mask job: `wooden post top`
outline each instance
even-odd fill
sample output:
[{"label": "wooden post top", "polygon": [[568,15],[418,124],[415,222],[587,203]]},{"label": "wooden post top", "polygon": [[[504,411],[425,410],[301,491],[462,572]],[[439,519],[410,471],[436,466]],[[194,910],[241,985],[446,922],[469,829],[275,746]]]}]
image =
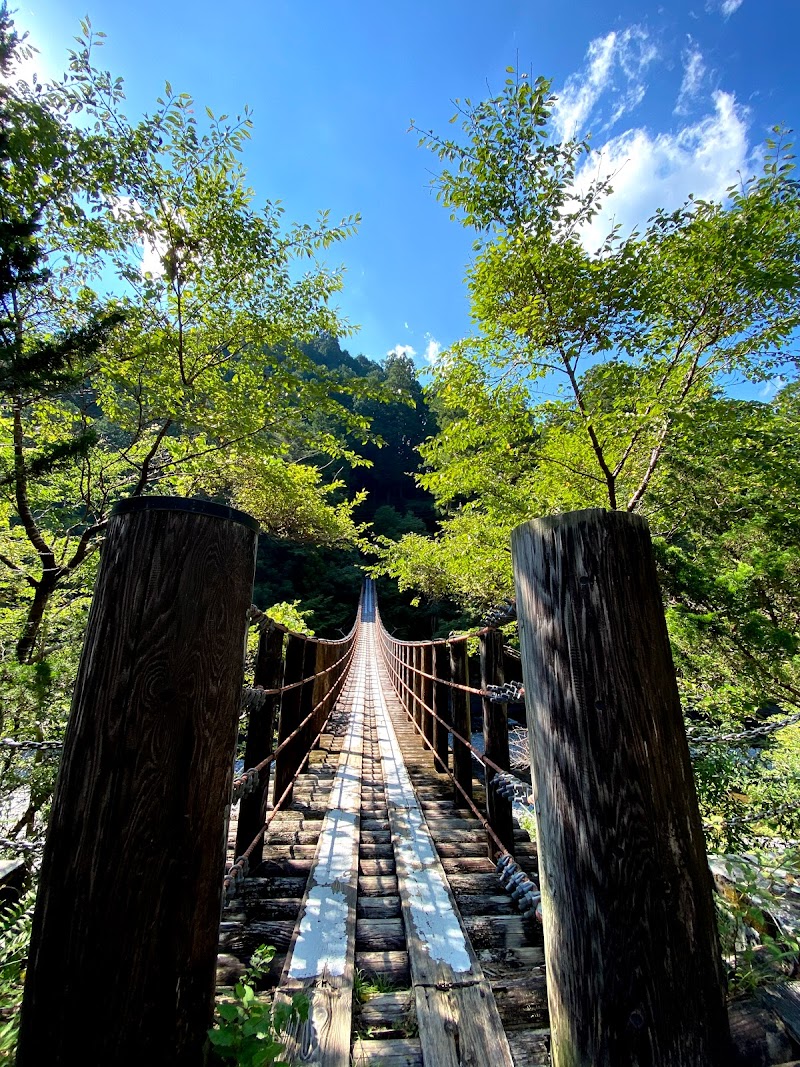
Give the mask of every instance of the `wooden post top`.
[{"label": "wooden post top", "polygon": [[258,521],[247,513],[226,505],[208,501],[189,498],[165,496],[152,496],[150,497],[132,497],[121,500],[114,507],[111,513],[112,517],[147,511],[165,511],[184,512],[229,520],[242,525],[256,532],[260,530]]}]

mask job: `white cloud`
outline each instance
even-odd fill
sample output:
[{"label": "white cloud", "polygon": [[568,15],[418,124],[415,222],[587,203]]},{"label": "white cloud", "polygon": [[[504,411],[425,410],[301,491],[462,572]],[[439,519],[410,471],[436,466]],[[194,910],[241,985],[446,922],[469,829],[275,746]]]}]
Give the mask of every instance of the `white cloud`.
[{"label": "white cloud", "polygon": [[620,32],[613,31],[604,36],[593,39],[587,50],[585,68],[568,78],[563,88],[558,92],[554,110],[554,123],[559,136],[563,139],[580,135],[591,120],[603,122],[603,115],[597,113],[597,105],[603,95],[610,92],[615,94],[614,109],[604,125],[609,127],[625,113],[635,108],[644,96],[645,89],[643,75],[650,63],[657,58],[658,53],[644,28],[634,25]]},{"label": "white cloud", "polygon": [[684,114],[688,110],[691,99],[697,96],[701,89],[706,75],[706,67],[701,53],[693,39],[689,36],[689,43],[683,54],[684,72],[680,89],[674,112],[678,114]]},{"label": "white cloud", "polygon": [[[161,237],[150,232],[146,232],[143,225],[136,226],[139,231],[141,243],[141,253],[140,272],[143,277],[148,273],[154,276],[160,276],[164,274],[163,258],[167,250],[167,242]],[[114,197],[110,205],[112,213],[118,218],[127,219],[131,221],[143,220],[145,216],[143,209],[136,199],[128,196]]]},{"label": "white cloud", "polygon": [[582,232],[581,239],[588,252],[597,251],[614,222],[620,224],[622,237],[628,235],[634,227],[646,221],[657,207],[674,209],[684,202],[690,192],[703,199],[722,201],[728,187],[736,182],[738,173],[751,171],[747,132],[747,110],[739,105],[732,94],[719,91],[713,94],[713,112],[673,133],[650,134],[646,129],[630,129],[590,153],[578,175],[576,185],[578,193],[585,190],[591,179],[612,174],[613,192],[607,199],[602,210]]},{"label": "white cloud", "polygon": [[758,394],[759,398],[768,402],[774,399],[777,393],[786,385],[788,380],[779,376],[764,383]]},{"label": "white cloud", "polygon": [[742,4],[744,0],[716,0],[716,2],[710,5],[707,9],[720,11],[724,18],[728,18],[737,11]]},{"label": "white cloud", "polygon": [[385,354],[388,356],[393,356],[400,357],[405,356],[412,357],[416,356],[416,352],[413,346],[397,344]]},{"label": "white cloud", "polygon": [[424,355],[424,357],[428,363],[432,364],[436,362],[442,350],[442,344],[427,334],[428,341]]}]

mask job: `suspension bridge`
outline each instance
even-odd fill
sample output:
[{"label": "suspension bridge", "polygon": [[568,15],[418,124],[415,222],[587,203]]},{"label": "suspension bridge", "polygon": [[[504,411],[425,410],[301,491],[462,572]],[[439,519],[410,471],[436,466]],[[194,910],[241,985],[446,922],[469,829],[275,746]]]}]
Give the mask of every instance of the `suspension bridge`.
[{"label": "suspension bridge", "polygon": [[[153,498],[123,503],[110,523],[87,632],[41,870],[17,1060],[19,1067],[83,1063],[197,1066],[206,1062],[213,997],[240,979],[259,945],[276,947],[260,993],[283,1005],[303,993],[311,1010],[284,1035],[288,1063],[372,1067],[579,1067],[723,1067],[788,1062],[800,1041],[796,992],[778,995],[749,1060],[729,1034],[742,1026],[726,1004],[707,858],[647,527],[638,517],[590,510],[518,527],[513,542],[521,653],[508,650],[496,626],[442,640],[399,642],[382,625],[373,583],[366,581],[350,634],[335,642],[289,632],[250,606],[257,526],[244,514],[205,502]],[[509,761],[507,702],[522,698],[521,667],[536,782]],[[536,792],[536,845],[516,822],[514,800]],[[242,652],[248,625],[259,633],[253,675],[243,687]],[[91,1026],[86,1024],[87,990],[93,990]]]}]

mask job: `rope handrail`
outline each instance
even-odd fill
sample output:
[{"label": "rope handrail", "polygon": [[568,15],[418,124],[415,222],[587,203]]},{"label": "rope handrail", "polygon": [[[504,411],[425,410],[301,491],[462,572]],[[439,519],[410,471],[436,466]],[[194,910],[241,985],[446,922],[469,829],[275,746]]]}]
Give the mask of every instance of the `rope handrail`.
[{"label": "rope handrail", "polygon": [[[259,686],[245,687],[245,693],[253,693],[258,694],[262,697],[282,695],[284,693],[305,685],[329,673],[333,670],[349,656],[350,652],[349,650],[333,664],[326,668],[292,683],[283,686],[271,688],[263,688]],[[331,644],[341,642],[328,642]]]},{"label": "rope handrail", "polygon": [[451,635],[445,638],[439,638],[421,641],[404,640],[394,637],[386,632],[390,639],[399,645],[410,647],[431,647],[445,645],[458,644],[477,638],[498,628],[494,626],[485,626],[480,629],[463,634]]},{"label": "rope handrail", "polygon": [[[399,658],[391,653],[393,662],[388,662],[386,652],[386,641],[394,641],[384,628],[378,615],[379,626],[378,631],[381,641],[381,649],[385,665],[393,676],[393,683],[397,691],[399,685],[447,731],[470,751],[474,758],[484,767],[492,770],[497,774],[514,778],[522,784],[529,787],[531,783],[514,773],[510,768],[502,768],[483,752],[479,750],[449,723],[442,719],[421,697],[416,695],[400,675],[395,665]],[[462,686],[420,670],[408,665],[413,672],[441,684],[469,692],[491,699],[491,692]],[[426,743],[433,751],[433,747],[423,733],[406,706],[405,702],[401,699],[406,714],[410,716],[416,729],[420,732]],[[463,792],[461,785],[453,778],[456,786]],[[451,772],[446,768],[448,775],[452,776]]]},{"label": "rope handrail", "polygon": [[[259,686],[245,687],[244,704],[251,712],[258,712],[267,699],[303,689],[333,674],[333,681],[324,684],[324,691],[317,702],[280,742],[275,749],[253,766],[247,768],[235,778],[232,787],[232,803],[237,803],[264,784],[267,789],[270,781],[263,782],[262,773],[272,766],[276,766],[275,789],[282,788],[282,793],[273,802],[269,816],[262,818],[253,839],[226,871],[223,880],[223,892],[226,900],[231,898],[249,872],[251,856],[261,854],[260,845],[269,826],[291,794],[306,759],[298,759],[295,766],[289,751],[311,723],[314,729],[321,710],[323,717],[315,737],[308,742],[302,740],[303,750],[310,753],[328,726],[346,679],[355,651],[361,615],[360,602],[351,631],[343,638],[334,640],[320,639],[297,633],[279,624],[253,606],[248,613],[250,621],[259,623],[262,633],[287,634],[315,647],[318,664],[320,646],[343,649],[343,654],[328,666],[291,683],[269,688]],[[283,753],[289,760],[289,777],[286,781],[281,775],[278,760]],[[282,637],[277,654],[283,659],[285,653]],[[286,708],[281,698],[281,717]]]},{"label": "rope handrail", "polygon": [[[245,850],[226,871],[223,881],[223,893],[226,901],[235,895],[239,884],[249,874],[249,859],[259,842],[263,839],[267,829],[273,820],[281,812],[281,806],[294,787],[295,782],[300,772],[300,767],[287,784],[281,796],[274,802],[272,811],[267,815],[263,824],[254,838]],[[309,745],[309,751],[316,745],[328,724],[333,707],[331,707],[319,732]]]},{"label": "rope handrail", "polygon": [[[462,785],[457,780],[449,768],[445,767],[444,769],[450,779],[463,796],[467,804],[500,851],[504,856],[510,853]],[[407,708],[402,698],[400,702],[407,716],[427,747],[436,755],[435,749]],[[392,673],[396,674],[391,664],[387,662],[386,649],[382,639],[380,645],[385,667]],[[458,734],[448,724],[442,723],[463,743],[480,757],[476,750]],[[378,624],[378,632],[383,638],[384,629],[376,612]],[[438,721],[442,722],[435,713],[431,712]]]},{"label": "rope handrail", "polygon": [[[245,787],[258,775],[275,761],[275,760],[298,735],[306,724],[313,719],[317,712],[329,701],[334,705],[343,685],[347,673],[345,668],[334,683],[331,688],[306,716],[282,742],[263,760],[253,767],[245,770],[233,781],[233,798],[234,802],[248,791]],[[346,655],[340,658],[334,666],[342,663],[345,659],[352,658],[354,644]],[[279,693],[294,689],[301,682],[273,691]],[[328,672],[321,672],[303,681],[308,681]],[[325,720],[327,724],[331,708]],[[249,788],[255,788],[254,784]]]},{"label": "rope handrail", "polygon": [[[420,697],[416,697],[411,689],[399,675],[393,664],[388,664],[384,654],[384,663],[406,692],[414,697],[415,701],[472,753],[479,763],[493,770],[497,773],[505,775],[510,774],[520,782],[527,784],[526,780],[521,778],[508,769],[502,768],[461,735],[452,725],[446,722],[424,701]],[[430,675],[424,675],[428,677],[433,677],[435,681],[441,681],[444,685],[444,680],[438,679]],[[408,710],[403,702],[404,709],[408,715]],[[481,690],[478,695],[485,695]],[[458,685],[457,688],[465,688]],[[415,727],[419,728],[415,721]]]}]

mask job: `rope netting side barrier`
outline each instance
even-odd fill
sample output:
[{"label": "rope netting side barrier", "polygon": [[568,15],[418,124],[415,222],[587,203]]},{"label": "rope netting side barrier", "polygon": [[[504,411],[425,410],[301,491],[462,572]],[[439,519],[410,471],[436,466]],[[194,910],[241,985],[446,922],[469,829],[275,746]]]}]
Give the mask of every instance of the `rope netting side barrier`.
[{"label": "rope netting side barrier", "polygon": [[[469,809],[486,832],[489,854],[496,860],[498,874],[525,919],[541,914],[539,888],[514,860],[514,833],[512,801],[528,802],[532,783],[512,773],[509,762],[507,702],[520,700],[525,693],[520,684],[503,681],[503,639],[501,631],[490,625],[474,633],[424,642],[399,641],[386,632],[376,611],[378,646],[393,688],[404,711],[427,748],[432,752],[437,769],[447,774],[454,786],[456,803]],[[482,700],[484,748],[482,752],[471,740],[470,698]],[[480,646],[481,686],[469,685],[468,642],[477,638]],[[475,800],[473,786],[473,759],[483,770],[486,804],[482,812]]]},{"label": "rope netting side barrier", "polygon": [[248,622],[258,630],[259,638],[252,684],[244,686],[241,723],[245,731],[244,769],[234,777],[231,804],[240,804],[234,862],[226,870],[223,885],[226,900],[234,896],[249,871],[262,860],[264,835],[275,816],[291,802],[293,787],[311,752],[327,728],[348,673],[355,650],[361,614],[360,602],[354,623],[346,637],[334,640],[317,638],[290,630],[253,606],[248,613]]}]

